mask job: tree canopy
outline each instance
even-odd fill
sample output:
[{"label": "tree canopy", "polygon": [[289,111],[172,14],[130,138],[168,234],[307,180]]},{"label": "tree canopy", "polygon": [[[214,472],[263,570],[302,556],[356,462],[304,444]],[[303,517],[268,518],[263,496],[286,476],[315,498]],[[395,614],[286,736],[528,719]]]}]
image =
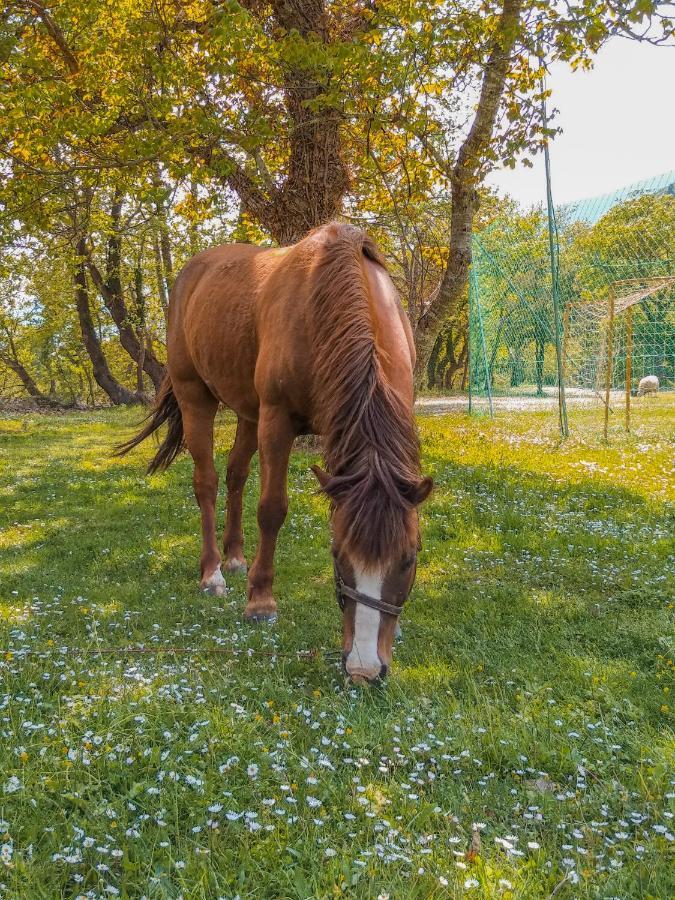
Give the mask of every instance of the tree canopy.
[{"label": "tree canopy", "polygon": [[[0,15],[0,251],[6,280],[2,295],[20,293],[32,316],[3,310],[16,349],[0,359],[27,386],[14,366],[21,356],[39,391],[64,390],[36,361],[51,341],[73,395],[84,385],[91,400],[102,390],[116,403],[142,398],[161,379],[165,310],[174,273],[191,254],[211,242],[234,239],[286,244],[334,217],[345,216],[368,225],[391,253],[410,309],[422,374],[440,333],[458,315],[465,298],[472,232],[480,201],[491,207],[482,183],[490,169],[533,154],[554,131],[542,123],[542,76],[555,59],[583,68],[606,39],[618,34],[660,43],[673,32],[666,4],[641,0],[576,0],[554,5],[545,0],[381,0],[356,3],[336,0],[10,0]],[[24,349],[26,332],[42,341],[40,352]]]}]

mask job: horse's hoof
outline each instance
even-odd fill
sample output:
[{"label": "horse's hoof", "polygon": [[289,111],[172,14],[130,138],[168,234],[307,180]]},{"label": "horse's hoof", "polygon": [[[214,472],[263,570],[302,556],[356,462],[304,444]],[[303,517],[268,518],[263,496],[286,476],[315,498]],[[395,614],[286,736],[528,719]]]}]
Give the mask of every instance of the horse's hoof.
[{"label": "horse's hoof", "polygon": [[237,574],[241,574],[245,575],[247,572],[247,564],[245,560],[234,559],[228,560],[225,564],[225,569],[228,573]]},{"label": "horse's hoof", "polygon": [[244,617],[247,622],[268,622],[271,624],[277,620],[277,616],[276,612],[252,612],[248,613],[244,610]]},{"label": "horse's hoof", "polygon": [[244,610],[244,618],[248,621],[254,623],[274,623],[277,619],[277,610],[252,610],[250,611]]},{"label": "horse's hoof", "polygon": [[226,595],[227,589],[225,580],[219,566],[209,578],[203,581],[201,585],[202,589],[204,592],[216,597],[223,597]]}]

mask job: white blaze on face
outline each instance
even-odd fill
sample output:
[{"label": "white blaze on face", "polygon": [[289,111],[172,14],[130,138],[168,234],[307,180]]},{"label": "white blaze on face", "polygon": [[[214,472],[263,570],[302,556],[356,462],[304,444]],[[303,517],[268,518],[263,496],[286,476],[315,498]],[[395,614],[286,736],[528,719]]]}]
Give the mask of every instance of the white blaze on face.
[{"label": "white blaze on face", "polygon": [[[380,621],[380,612],[357,602],[355,612],[354,632],[352,647],[346,659],[346,669],[349,674],[361,674],[370,679],[376,678],[380,674],[382,663],[377,653]],[[383,580],[380,571],[370,572],[365,572],[357,567],[354,568],[356,590],[368,596],[380,599]]]}]

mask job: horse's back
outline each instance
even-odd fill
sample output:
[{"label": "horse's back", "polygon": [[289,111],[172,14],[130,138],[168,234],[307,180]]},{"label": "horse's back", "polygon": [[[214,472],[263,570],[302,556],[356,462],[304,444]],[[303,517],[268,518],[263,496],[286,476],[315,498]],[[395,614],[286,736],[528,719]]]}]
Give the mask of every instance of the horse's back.
[{"label": "horse's back", "polygon": [[315,230],[299,243],[287,248],[268,249],[246,244],[221,245],[195,256],[182,270],[172,290],[169,314],[168,361],[172,382],[201,379],[216,398],[246,418],[256,418],[260,404],[285,407],[300,428],[316,430],[319,417],[313,407],[317,360],[325,356],[331,347],[339,359],[350,355],[352,339],[362,344],[361,337],[354,333],[354,321],[363,321],[359,331],[371,334],[381,354],[381,364],[391,384],[412,403],[412,369],[414,354],[412,335],[397,294],[375,245],[358,229],[335,222]]}]

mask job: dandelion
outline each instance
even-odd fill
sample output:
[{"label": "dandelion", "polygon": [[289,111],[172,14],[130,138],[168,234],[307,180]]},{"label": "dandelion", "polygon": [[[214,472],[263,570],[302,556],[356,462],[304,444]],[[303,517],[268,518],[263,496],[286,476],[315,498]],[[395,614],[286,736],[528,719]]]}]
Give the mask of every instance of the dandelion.
[{"label": "dandelion", "polygon": [[335,849],[331,848],[326,848],[324,851],[324,857],[327,858],[331,858],[336,856],[337,855],[337,851]]},{"label": "dandelion", "polygon": [[307,805],[311,808],[317,808],[322,805],[322,801],[312,796],[307,796],[306,799]]},{"label": "dandelion", "polygon": [[477,879],[470,877],[465,880],[464,884],[464,888],[468,890],[479,886],[479,882]]},{"label": "dandelion", "polygon": [[0,849],[0,860],[5,866],[9,866],[11,863],[13,852],[13,848],[12,844],[8,843],[4,843]]},{"label": "dandelion", "polygon": [[247,767],[247,773],[249,777],[254,781],[257,777],[259,772],[259,766],[254,763],[250,763]]}]

